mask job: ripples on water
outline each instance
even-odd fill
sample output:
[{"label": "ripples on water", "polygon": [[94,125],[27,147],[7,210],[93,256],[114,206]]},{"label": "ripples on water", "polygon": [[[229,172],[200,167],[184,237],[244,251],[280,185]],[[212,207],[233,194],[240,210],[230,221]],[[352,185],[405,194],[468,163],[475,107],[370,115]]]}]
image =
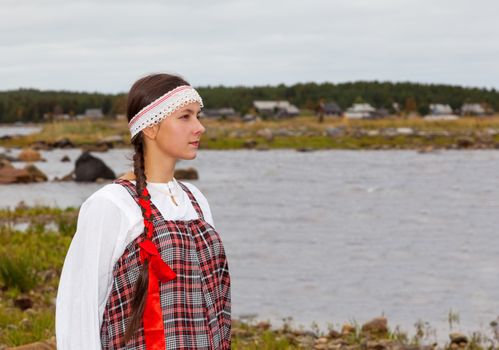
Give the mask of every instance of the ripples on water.
[{"label": "ripples on water", "polygon": [[[460,323],[454,330],[470,331],[488,329],[488,323],[497,317],[499,308],[499,248],[497,234],[499,223],[499,151],[449,151],[436,154],[420,154],[410,151],[321,151],[306,153],[291,151],[202,151],[195,160],[179,162],[178,168],[193,166],[199,170],[200,180],[194,182],[209,200],[215,223],[227,250],[232,279],[233,315],[256,314],[277,324],[285,317],[292,316],[295,322],[309,327],[316,320],[324,330],[330,321],[336,327],[347,321],[363,322],[383,313],[388,317],[390,327],[397,325],[413,334],[415,321],[422,319],[438,330],[440,340],[447,341],[449,310],[459,313]],[[1,206],[24,200],[30,204],[77,206],[102,184],[50,183],[2,186]],[[48,162],[35,164],[51,178],[69,173],[80,150],[56,150],[42,153]],[[106,153],[94,153],[119,174],[130,169],[131,150],[113,150]],[[58,162],[66,153],[70,156],[72,163]]]}]

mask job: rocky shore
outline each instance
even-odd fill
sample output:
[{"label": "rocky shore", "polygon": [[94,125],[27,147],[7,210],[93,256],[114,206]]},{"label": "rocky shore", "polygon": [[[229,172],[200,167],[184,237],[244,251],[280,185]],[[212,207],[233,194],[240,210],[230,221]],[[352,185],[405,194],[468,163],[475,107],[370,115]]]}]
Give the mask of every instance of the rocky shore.
[{"label": "rocky shore", "polygon": [[[377,317],[365,323],[359,328],[347,323],[342,326],[341,330],[330,329],[326,334],[300,328],[293,328],[288,325],[278,328],[273,328],[269,322],[265,321],[249,323],[236,319],[232,320],[232,349],[236,350],[255,349],[270,349],[350,350],[441,350],[474,350],[495,349],[494,345],[488,345],[481,343],[481,339],[476,335],[472,338],[460,333],[449,333],[449,341],[443,344],[432,343],[428,344],[422,341],[421,334],[410,339],[402,332],[394,333],[388,328],[386,317]],[[18,346],[11,347],[0,345],[0,350],[53,350],[57,349],[55,337],[53,336],[48,339]]]},{"label": "rocky shore", "polygon": [[[26,183],[37,182],[45,182],[49,180],[46,174],[36,167],[35,162],[42,162],[47,161],[42,158],[40,152],[34,148],[25,148],[20,151],[17,157],[10,156],[8,153],[0,153],[0,184]],[[60,178],[56,178],[52,181],[102,182],[100,181],[112,180],[123,175],[123,174],[116,175],[112,169],[108,166],[99,158],[92,155],[89,150],[84,150],[74,163],[74,169],[68,174]],[[184,169],[175,169],[175,177],[178,179],[183,179],[187,180],[198,179],[198,171],[191,167]],[[18,168],[13,165],[14,162],[24,162],[27,164],[22,168]],[[59,160],[62,162],[71,162],[70,158],[66,155]]]},{"label": "rocky shore", "polygon": [[[261,150],[287,148],[299,150],[334,149],[412,149],[426,152],[442,149],[499,149],[499,117],[463,118],[450,121],[431,121],[420,118],[406,118],[396,117],[373,120],[351,120],[334,117],[327,118],[319,124],[314,116],[302,116],[293,118],[280,120],[254,120],[250,122],[232,121],[202,120],[207,129],[201,140],[200,149],[252,149]],[[58,122],[43,124],[40,133],[25,135],[8,135],[0,138],[0,146],[30,148],[36,150],[48,150],[56,148],[80,148],[84,151],[103,152],[113,148],[130,147],[129,131],[125,122],[112,120],[84,121]]]}]

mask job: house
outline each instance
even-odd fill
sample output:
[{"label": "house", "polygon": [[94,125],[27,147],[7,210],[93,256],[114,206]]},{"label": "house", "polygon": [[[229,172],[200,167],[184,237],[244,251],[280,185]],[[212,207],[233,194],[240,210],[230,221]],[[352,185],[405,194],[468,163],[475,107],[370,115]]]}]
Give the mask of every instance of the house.
[{"label": "house", "polygon": [[300,111],[295,105],[291,104],[287,101],[283,100],[277,101],[253,101],[253,105],[260,115],[264,116],[268,116],[277,118],[281,118],[286,117],[295,116],[299,115]]},{"label": "house", "polygon": [[342,110],[340,106],[336,103],[334,102],[330,102],[325,104],[324,105],[324,114],[327,115],[332,115],[341,116],[342,114]]},{"label": "house", "polygon": [[376,111],[374,107],[367,103],[355,103],[345,111],[345,117],[349,118],[350,119],[356,119],[373,118],[377,116]]},{"label": "house", "polygon": [[424,119],[429,120],[454,120],[458,118],[458,116],[453,114],[453,111],[449,104],[430,104],[429,107],[429,114],[424,117]]},{"label": "house", "polygon": [[101,108],[89,108],[91,109],[86,109],[85,112],[84,117],[86,118],[95,119],[99,119],[103,118],[103,113]]},{"label": "house", "polygon": [[429,107],[429,114],[432,115],[452,115],[453,113],[453,111],[449,104],[430,104]]},{"label": "house", "polygon": [[212,119],[239,119],[240,117],[239,113],[234,110],[234,108],[230,107],[225,107],[223,108],[222,108],[203,109],[200,114],[204,117]]},{"label": "house", "polygon": [[486,110],[485,109],[481,104],[475,103],[466,103],[462,105],[461,110],[461,115],[465,115],[482,116],[486,114]]}]

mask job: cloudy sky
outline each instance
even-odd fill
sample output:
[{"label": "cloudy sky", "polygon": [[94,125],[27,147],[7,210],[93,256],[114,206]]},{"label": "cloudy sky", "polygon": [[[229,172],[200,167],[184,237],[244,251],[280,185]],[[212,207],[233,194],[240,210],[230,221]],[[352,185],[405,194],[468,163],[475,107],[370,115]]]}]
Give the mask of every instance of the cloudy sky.
[{"label": "cloudy sky", "polygon": [[304,82],[340,82],[360,80],[407,81],[499,88],[499,0],[287,0],[184,0],[180,1],[158,0],[84,0],[80,1],[58,0],[0,0],[0,90],[26,87],[83,91],[125,92],[138,77],[154,72],[166,72],[180,74],[195,86],[220,85],[256,85]]}]

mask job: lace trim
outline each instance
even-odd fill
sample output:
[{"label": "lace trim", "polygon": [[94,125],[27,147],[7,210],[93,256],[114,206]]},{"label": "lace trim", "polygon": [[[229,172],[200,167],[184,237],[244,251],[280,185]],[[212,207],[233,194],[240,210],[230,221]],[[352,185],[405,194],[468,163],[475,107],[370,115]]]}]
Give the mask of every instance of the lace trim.
[{"label": "lace trim", "polygon": [[[173,92],[176,90],[180,88],[180,87],[168,92],[145,107],[130,121],[129,126],[132,138],[143,129],[161,122],[165,118],[180,108],[193,102],[199,102],[202,109],[203,103],[202,99],[196,90],[190,86],[186,89],[178,90],[178,92]],[[142,112],[148,110],[144,113]]]}]

